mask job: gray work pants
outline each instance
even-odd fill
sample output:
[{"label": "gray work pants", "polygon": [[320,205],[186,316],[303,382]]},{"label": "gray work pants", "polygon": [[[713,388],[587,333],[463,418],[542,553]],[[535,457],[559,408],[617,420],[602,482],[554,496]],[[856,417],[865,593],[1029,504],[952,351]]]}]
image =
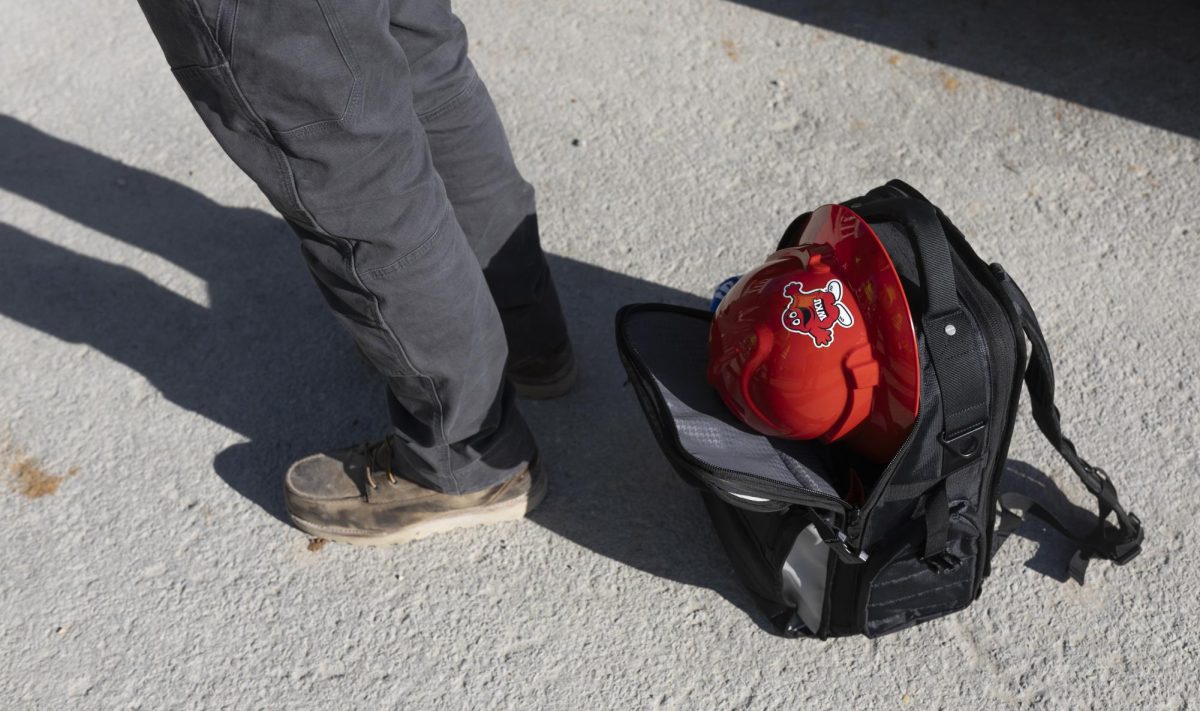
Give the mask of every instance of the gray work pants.
[{"label": "gray work pants", "polygon": [[566,330],[537,233],[533,190],[517,171],[501,124],[488,93],[468,60],[466,31],[445,0],[139,0],[179,84],[221,146],[256,183],[301,238],[301,250],[324,297],[370,361],[387,380],[398,473],[444,492],[463,493],[496,484],[525,467],[536,447],[502,373],[511,347],[514,358],[547,351],[566,341]]}]

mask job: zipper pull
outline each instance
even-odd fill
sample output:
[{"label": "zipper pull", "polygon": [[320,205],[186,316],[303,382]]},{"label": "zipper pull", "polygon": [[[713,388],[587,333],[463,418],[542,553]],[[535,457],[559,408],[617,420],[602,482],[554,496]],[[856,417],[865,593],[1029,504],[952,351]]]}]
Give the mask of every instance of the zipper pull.
[{"label": "zipper pull", "polygon": [[847,535],[852,539],[857,539],[861,534],[861,527],[860,523],[861,517],[861,509],[855,508],[848,508],[846,515],[846,525]]}]

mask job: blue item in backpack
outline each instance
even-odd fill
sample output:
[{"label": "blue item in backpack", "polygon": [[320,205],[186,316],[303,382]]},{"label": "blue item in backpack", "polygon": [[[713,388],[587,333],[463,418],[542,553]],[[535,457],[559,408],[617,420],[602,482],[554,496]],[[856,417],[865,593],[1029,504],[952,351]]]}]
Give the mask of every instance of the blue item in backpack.
[{"label": "blue item in backpack", "polygon": [[733,287],[740,279],[742,275],[736,275],[728,278],[718,285],[715,290],[710,305],[710,311],[715,313],[719,305],[728,294]]}]

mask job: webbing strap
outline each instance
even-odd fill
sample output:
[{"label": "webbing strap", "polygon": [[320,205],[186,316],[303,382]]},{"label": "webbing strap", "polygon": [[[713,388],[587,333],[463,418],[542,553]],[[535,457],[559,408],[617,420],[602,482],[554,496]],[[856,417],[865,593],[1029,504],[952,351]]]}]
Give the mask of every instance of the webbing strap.
[{"label": "webbing strap", "polygon": [[869,559],[865,551],[855,551],[850,547],[847,536],[842,532],[834,528],[812,509],[804,508],[802,512],[823,542],[834,552],[843,563],[850,565],[856,565],[864,563]]},{"label": "webbing strap", "polygon": [[946,219],[934,205],[918,192],[902,182],[894,180],[847,204],[868,222],[896,222],[902,224],[911,239],[917,259],[925,302],[920,319],[920,327],[937,380],[942,407],[942,428],[938,438],[943,447],[940,476],[944,479],[937,483],[926,500],[925,513],[926,536],[923,560],[937,571],[953,569],[958,563],[947,552],[949,505],[944,478],[977,460],[984,450],[987,438],[988,404],[982,394],[987,392],[988,369],[976,324],[967,314],[959,299],[950,244],[946,234]]},{"label": "webbing strap", "polygon": [[938,574],[956,569],[961,561],[948,551],[949,518],[950,514],[948,497],[945,479],[937,484],[927,500],[924,519],[926,530],[925,545],[921,560]]},{"label": "webbing strap", "polygon": [[[955,455],[943,459],[953,467],[943,467],[943,475],[969,462],[982,448],[955,452],[955,442],[968,432],[976,432],[987,420],[987,406],[979,394],[986,392],[987,370],[979,344],[980,340],[976,325],[967,315],[959,300],[950,247],[942,222],[943,218],[935,206],[913,189],[902,182],[894,180],[847,204],[869,222],[897,222],[903,225],[911,236],[917,257],[925,303],[920,325],[937,378],[943,406],[942,441]],[[979,445],[983,441],[972,437]]]},{"label": "webbing strap", "polygon": [[[1062,432],[1060,413],[1054,403],[1055,382],[1050,352],[1033,310],[1024,294],[1008,274],[994,264],[994,270],[1020,319],[1024,330],[1032,345],[1025,381],[1030,394],[1033,417],[1042,433],[1061,455],[1085,486],[1097,499],[1098,515],[1096,527],[1088,534],[1081,536],[1070,530],[1051,512],[1028,497],[1012,493],[1005,493],[998,497],[1002,512],[1000,542],[1020,524],[1019,509],[1042,520],[1078,545],[1070,567],[1070,575],[1082,585],[1089,558],[1101,558],[1124,564],[1138,555],[1144,536],[1140,519],[1121,505],[1115,487],[1103,469],[1091,465],[1078,454],[1073,444]],[[1115,513],[1117,526],[1109,523],[1107,518]]]}]

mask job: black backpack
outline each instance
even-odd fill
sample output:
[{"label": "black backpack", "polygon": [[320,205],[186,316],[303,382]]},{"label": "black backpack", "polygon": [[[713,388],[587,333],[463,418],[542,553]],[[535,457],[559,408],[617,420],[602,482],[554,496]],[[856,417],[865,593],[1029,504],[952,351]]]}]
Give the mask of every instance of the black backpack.
[{"label": "black backpack", "polygon": [[[965,608],[978,597],[999,544],[1020,525],[1023,515],[1036,517],[1070,539],[1076,548],[1068,573],[1082,584],[1088,560],[1101,557],[1123,565],[1139,553],[1143,536],[1140,519],[1123,508],[1107,475],[1081,458],[1061,430],[1050,355],[1031,306],[1010,276],[997,264],[987,265],[940,210],[907,184],[895,180],[845,204],[871,224],[896,265],[913,312],[922,366],[920,409],[913,430],[889,465],[875,470],[861,506],[846,501],[846,470],[867,466],[836,446],[767,437],[744,426],[728,411],[705,379],[710,312],[663,304],[631,304],[616,314],[617,349],[653,432],[670,464],[684,480],[698,487],[734,567],[776,629],[786,636],[882,635]],[[1029,389],[1035,423],[1099,502],[1088,533],[1078,534],[1042,499],[1000,488],[1020,396],[1022,378]],[[779,248],[794,244],[809,216],[803,214],[787,229]]]}]

